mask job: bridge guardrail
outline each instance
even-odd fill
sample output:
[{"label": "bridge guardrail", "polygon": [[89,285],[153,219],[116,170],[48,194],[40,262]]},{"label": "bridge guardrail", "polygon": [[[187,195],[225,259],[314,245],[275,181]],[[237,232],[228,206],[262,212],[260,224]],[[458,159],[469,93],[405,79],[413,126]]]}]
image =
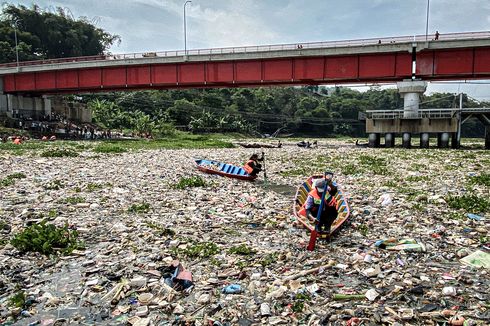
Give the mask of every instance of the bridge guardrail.
[{"label": "bridge guardrail", "polygon": [[[124,54],[107,54],[92,56],[64,58],[19,62],[19,66],[27,66],[49,64],[57,64],[104,60],[118,60],[163,57],[174,57],[198,55],[230,54],[237,53],[255,53],[260,52],[311,49],[318,49],[357,46],[388,44],[395,44],[415,42],[426,42],[426,35],[425,35],[406,36],[375,38],[318,42],[297,43],[293,44],[264,45],[252,46],[230,47],[202,49],[183,50],[179,50],[152,52],[147,52]],[[490,32],[472,32],[440,34],[438,41],[485,39],[490,38]],[[16,67],[18,63],[14,63],[0,64],[0,69]],[[429,35],[427,41],[433,41],[433,35]]]},{"label": "bridge guardrail", "polygon": [[451,118],[455,117],[458,112],[460,112],[459,107],[458,109],[424,109],[412,112],[403,110],[372,110],[366,111],[366,118],[369,119],[379,120],[394,119],[420,119],[424,118],[435,119],[444,119]]}]

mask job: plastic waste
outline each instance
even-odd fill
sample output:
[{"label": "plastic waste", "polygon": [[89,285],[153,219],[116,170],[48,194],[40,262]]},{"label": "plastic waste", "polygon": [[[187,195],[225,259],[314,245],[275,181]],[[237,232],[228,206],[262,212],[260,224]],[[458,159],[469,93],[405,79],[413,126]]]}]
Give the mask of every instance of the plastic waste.
[{"label": "plastic waste", "polygon": [[469,213],[468,212],[467,217],[473,220],[480,221],[484,220],[485,218],[481,216],[476,214]]},{"label": "plastic waste", "polygon": [[396,251],[413,251],[424,252],[426,249],[424,245],[420,243],[417,243],[416,239],[406,238],[398,240],[394,238],[387,239],[379,240],[375,242],[375,246],[384,249]]},{"label": "plastic waste", "polygon": [[241,293],[242,291],[242,289],[240,285],[238,284],[231,284],[222,289],[222,293],[229,294],[234,294]]},{"label": "plastic waste", "polygon": [[480,251],[482,250],[478,250],[460,260],[463,264],[474,267],[490,269],[490,254],[486,252]]},{"label": "plastic waste", "polygon": [[270,316],[271,314],[271,312],[269,304],[264,302],[264,303],[261,304],[260,307],[261,316]]},{"label": "plastic waste", "polygon": [[387,206],[392,205],[392,198],[390,194],[382,194],[377,201],[378,204],[381,204],[381,206]]},{"label": "plastic waste", "polygon": [[375,289],[369,289],[365,294],[366,298],[370,301],[374,301],[378,296],[379,295],[376,291]]},{"label": "plastic waste", "polygon": [[457,293],[456,289],[453,287],[444,287],[442,293],[443,291],[443,295],[448,296],[455,296]]}]

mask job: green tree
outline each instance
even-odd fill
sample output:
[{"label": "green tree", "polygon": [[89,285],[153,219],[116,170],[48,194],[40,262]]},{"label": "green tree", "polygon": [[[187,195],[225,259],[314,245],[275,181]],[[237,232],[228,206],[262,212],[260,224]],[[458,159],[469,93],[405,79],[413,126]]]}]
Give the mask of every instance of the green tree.
[{"label": "green tree", "polygon": [[107,51],[109,47],[120,40],[119,35],[112,35],[99,28],[95,27],[86,17],[75,19],[69,14],[69,9],[57,8],[55,13],[41,10],[38,6],[34,5],[30,9],[22,5],[17,6],[10,4],[4,6],[0,20],[0,62],[13,62],[15,57],[14,26],[17,26],[19,56],[19,60],[29,60],[81,56],[100,55]]}]

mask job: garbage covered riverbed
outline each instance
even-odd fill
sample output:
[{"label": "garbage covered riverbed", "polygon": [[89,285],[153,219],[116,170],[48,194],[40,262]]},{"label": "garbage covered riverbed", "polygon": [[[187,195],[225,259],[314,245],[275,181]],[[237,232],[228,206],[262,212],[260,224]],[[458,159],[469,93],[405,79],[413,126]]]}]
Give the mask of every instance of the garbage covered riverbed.
[{"label": "garbage covered riverbed", "polygon": [[[283,325],[377,325],[381,324],[416,325],[488,325],[490,321],[490,260],[489,256],[490,182],[490,150],[374,149],[356,147],[346,140],[320,140],[318,149],[301,148],[290,142],[279,148],[265,148],[267,180],[262,172],[254,183],[200,173],[195,167],[194,159],[209,159],[241,166],[255,150],[244,148],[165,150],[135,150],[123,153],[99,154],[79,145],[78,156],[53,158],[40,156],[34,149],[20,156],[8,151],[0,151],[0,325],[253,325],[260,324]],[[310,234],[296,227],[292,211],[295,190],[309,175],[332,171],[351,207],[350,221],[329,241],[319,241],[314,251],[306,251]]]}]

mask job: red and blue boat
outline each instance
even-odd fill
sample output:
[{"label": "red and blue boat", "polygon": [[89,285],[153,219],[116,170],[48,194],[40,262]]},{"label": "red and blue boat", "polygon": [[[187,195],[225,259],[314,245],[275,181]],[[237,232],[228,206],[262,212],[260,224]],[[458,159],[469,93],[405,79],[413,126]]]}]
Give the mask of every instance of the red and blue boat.
[{"label": "red and blue boat", "polygon": [[241,167],[225,163],[215,161],[200,159],[195,161],[198,169],[203,172],[210,174],[215,174],[220,175],[226,177],[244,180],[252,181],[256,179],[257,175],[254,176],[250,175]]}]

